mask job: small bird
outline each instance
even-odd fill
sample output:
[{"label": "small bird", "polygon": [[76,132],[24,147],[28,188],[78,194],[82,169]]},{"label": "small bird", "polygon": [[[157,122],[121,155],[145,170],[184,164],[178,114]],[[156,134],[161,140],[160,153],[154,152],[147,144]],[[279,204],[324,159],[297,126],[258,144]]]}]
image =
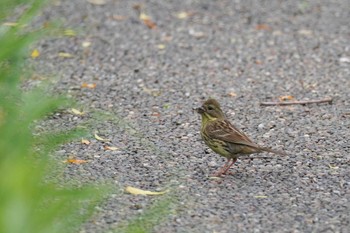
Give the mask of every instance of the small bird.
[{"label": "small bird", "polygon": [[216,153],[227,158],[227,161],[223,167],[213,175],[219,177],[227,172],[232,165],[236,162],[238,157],[255,153],[268,152],[277,154],[286,155],[286,152],[278,151],[268,148],[259,146],[250,139],[241,131],[228,121],[219,104],[215,99],[208,99],[201,107],[194,109],[202,116],[201,131],[200,129],[201,136],[205,143]]}]

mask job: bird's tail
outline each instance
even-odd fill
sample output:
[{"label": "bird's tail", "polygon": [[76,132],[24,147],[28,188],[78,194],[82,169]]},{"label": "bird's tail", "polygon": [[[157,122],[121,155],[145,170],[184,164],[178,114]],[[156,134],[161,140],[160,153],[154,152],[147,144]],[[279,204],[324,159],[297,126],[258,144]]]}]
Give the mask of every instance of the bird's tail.
[{"label": "bird's tail", "polygon": [[287,155],[287,153],[283,151],[279,151],[264,147],[260,147],[259,149],[261,149],[263,151],[270,152],[276,154],[283,155]]}]

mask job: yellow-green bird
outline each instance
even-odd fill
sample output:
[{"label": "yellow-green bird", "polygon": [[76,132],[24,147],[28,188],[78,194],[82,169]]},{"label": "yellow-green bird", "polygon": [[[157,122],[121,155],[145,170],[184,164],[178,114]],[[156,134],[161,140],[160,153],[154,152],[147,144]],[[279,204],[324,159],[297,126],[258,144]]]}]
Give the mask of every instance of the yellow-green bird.
[{"label": "yellow-green bird", "polygon": [[202,117],[201,131],[201,136],[205,143],[216,153],[227,158],[226,164],[217,172],[213,175],[219,177],[227,172],[232,165],[237,161],[237,158],[241,156],[255,153],[268,152],[285,155],[286,153],[270,149],[271,148],[262,147],[255,143],[250,139],[241,131],[228,121],[219,104],[215,99],[208,99],[200,108],[195,109]]}]

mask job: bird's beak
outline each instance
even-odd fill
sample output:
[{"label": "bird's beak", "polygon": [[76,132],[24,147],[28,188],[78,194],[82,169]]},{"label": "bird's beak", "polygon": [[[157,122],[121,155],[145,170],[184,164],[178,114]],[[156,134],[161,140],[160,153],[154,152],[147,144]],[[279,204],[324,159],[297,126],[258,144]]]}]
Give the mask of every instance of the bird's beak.
[{"label": "bird's beak", "polygon": [[200,107],[198,108],[194,108],[193,111],[194,109],[197,113],[201,114],[205,112],[204,108]]}]

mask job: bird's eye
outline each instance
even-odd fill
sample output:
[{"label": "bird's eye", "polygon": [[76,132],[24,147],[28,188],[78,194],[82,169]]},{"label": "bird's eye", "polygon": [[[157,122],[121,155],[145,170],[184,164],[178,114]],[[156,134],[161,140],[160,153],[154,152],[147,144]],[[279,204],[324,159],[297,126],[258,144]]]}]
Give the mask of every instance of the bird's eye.
[{"label": "bird's eye", "polygon": [[208,110],[214,110],[214,109],[210,104],[208,107]]}]

